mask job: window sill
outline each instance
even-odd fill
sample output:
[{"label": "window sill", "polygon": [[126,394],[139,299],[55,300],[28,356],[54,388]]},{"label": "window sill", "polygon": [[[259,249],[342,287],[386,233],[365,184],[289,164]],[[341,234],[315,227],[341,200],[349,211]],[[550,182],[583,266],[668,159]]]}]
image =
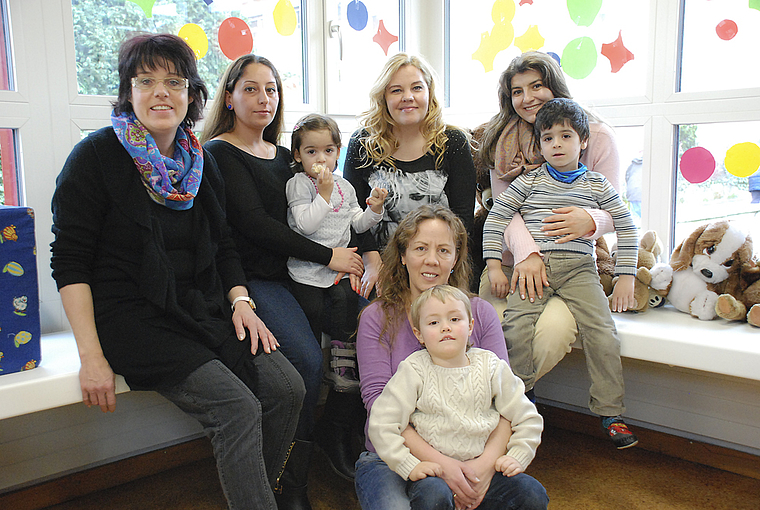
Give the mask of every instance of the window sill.
[{"label": "window sill", "polygon": [[[722,320],[701,321],[668,306],[638,314],[613,314],[621,339],[621,353],[625,357],[760,381],[760,329],[741,323],[730,322]],[[42,336],[42,364],[33,370],[0,376],[0,419],[26,414],[61,406],[82,402],[78,374],[80,364],[72,332],[61,332]],[[129,388],[123,378],[117,375],[117,393],[128,392]]]},{"label": "window sill", "polygon": [[[78,375],[80,363],[74,337],[70,331],[42,335],[41,346],[42,363],[35,369],[0,376],[0,400],[3,404],[0,408],[0,419],[27,414],[60,406],[82,402],[82,396]],[[129,392],[129,388],[122,376],[117,375],[116,382],[117,393]]]}]

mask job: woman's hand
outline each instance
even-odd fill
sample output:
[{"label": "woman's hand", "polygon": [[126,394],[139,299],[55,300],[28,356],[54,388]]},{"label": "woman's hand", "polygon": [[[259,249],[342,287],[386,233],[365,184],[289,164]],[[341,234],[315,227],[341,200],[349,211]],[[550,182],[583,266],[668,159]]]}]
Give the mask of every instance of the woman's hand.
[{"label": "woman's hand", "polygon": [[[445,481],[455,496],[454,501],[458,509],[475,509],[482,501],[485,491],[479,491],[481,481],[474,469],[466,463],[442,455],[438,462],[441,467],[441,474],[438,476]],[[485,486],[486,491],[490,482],[490,477]]]},{"label": "woman's hand", "polygon": [[85,357],[81,358],[81,365],[79,373],[80,384],[84,404],[90,407],[93,405],[99,406],[103,412],[114,412],[116,400],[115,397],[115,375],[109,364],[103,355],[101,354],[90,357]]},{"label": "woman's hand", "polygon": [[[365,298],[369,298],[373,288],[375,288],[379,277],[379,273],[382,266],[382,260],[379,252],[374,251],[364,253],[363,257],[365,271],[361,281],[361,286],[359,294]],[[378,297],[380,294],[380,288],[376,289]]]},{"label": "woman's hand", "polygon": [[519,292],[521,299],[525,299],[526,295],[526,290],[530,301],[533,302],[537,294],[540,300],[543,298],[543,287],[549,285],[548,279],[545,266],[541,257],[538,253],[533,252],[524,260],[514,266],[510,288],[510,293],[514,293],[517,288]]},{"label": "woman's hand", "polygon": [[590,214],[583,209],[578,207],[573,206],[554,209],[551,211],[555,214],[542,220],[545,224],[541,229],[545,234],[553,236],[563,236],[555,242],[559,243],[565,243],[586,235],[595,231],[596,226]]},{"label": "woman's hand", "polygon": [[250,333],[251,343],[251,353],[256,354],[260,340],[265,352],[270,353],[279,347],[279,343],[271,332],[257,315],[247,302],[241,301],[236,304],[232,319],[238,339],[242,341],[246,336],[245,330],[247,329]]},{"label": "woman's hand", "polygon": [[[364,274],[364,265],[361,256],[356,253],[357,249],[356,247],[347,248],[339,247],[332,249],[332,256],[328,266],[331,269],[339,273],[350,273],[360,277]],[[343,276],[344,275],[339,275],[338,281]]]}]

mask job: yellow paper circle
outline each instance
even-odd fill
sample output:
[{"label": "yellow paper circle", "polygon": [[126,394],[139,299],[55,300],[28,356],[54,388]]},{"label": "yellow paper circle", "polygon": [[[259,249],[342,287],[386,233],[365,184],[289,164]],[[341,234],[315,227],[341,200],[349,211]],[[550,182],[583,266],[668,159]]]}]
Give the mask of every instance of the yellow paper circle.
[{"label": "yellow paper circle", "polygon": [[745,142],[736,144],[727,150],[725,158],[724,164],[727,171],[733,175],[742,178],[748,177],[755,173],[760,167],[760,148],[757,144],[750,142]]},{"label": "yellow paper circle", "polygon": [[178,36],[185,40],[190,47],[194,52],[197,60],[202,58],[208,52],[208,39],[203,29],[196,24],[189,23],[184,25],[178,32]]},{"label": "yellow paper circle", "polygon": [[284,36],[289,36],[293,34],[297,26],[297,18],[295,10],[292,4],[289,0],[279,0],[274,9],[273,14],[275,26],[278,33]]},{"label": "yellow paper circle", "polygon": [[491,48],[497,52],[507,49],[512,42],[514,35],[514,29],[511,23],[505,23],[503,24],[495,24],[490,35],[490,42]]}]

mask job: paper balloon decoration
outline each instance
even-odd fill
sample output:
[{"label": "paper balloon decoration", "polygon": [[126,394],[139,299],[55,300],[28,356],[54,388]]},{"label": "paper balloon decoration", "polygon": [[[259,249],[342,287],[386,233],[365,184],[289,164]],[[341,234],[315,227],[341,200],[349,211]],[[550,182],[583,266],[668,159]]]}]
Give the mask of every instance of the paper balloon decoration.
[{"label": "paper balloon decoration", "polygon": [[553,58],[561,68],[561,60],[559,55],[554,52],[547,52],[547,54]]},{"label": "paper balloon decoration", "polygon": [[507,23],[511,23],[514,17],[516,8],[513,0],[495,0],[491,13],[492,21],[497,25]]},{"label": "paper balloon decoration", "polygon": [[218,31],[218,40],[220,48],[224,55],[230,60],[234,60],[240,56],[245,55],[252,52],[253,46],[253,40],[251,30],[245,21],[236,17],[231,17],[224,20],[220,25]]},{"label": "paper balloon decoration", "polygon": [[134,3],[141,7],[144,13],[147,18],[152,18],[152,8],[155,3],[155,0],[128,0]]},{"label": "paper balloon decoration", "polygon": [[276,30],[280,35],[289,36],[293,34],[297,26],[297,18],[295,10],[290,0],[279,0],[274,9],[273,12],[274,21]]},{"label": "paper balloon decoration", "polygon": [[515,38],[514,44],[523,52],[534,50],[538,50],[545,44],[545,40],[538,30],[537,26],[531,25],[522,36]]},{"label": "paper balloon decoration", "polygon": [[595,19],[602,5],[602,0],[567,0],[567,7],[571,19],[577,26],[590,26]]},{"label": "paper balloon decoration", "polygon": [[702,147],[693,147],[684,152],[680,160],[679,167],[682,175],[689,183],[700,183],[705,181],[711,177],[715,169],[715,160],[712,154],[706,149]]},{"label": "paper balloon decoration", "polygon": [[732,39],[737,35],[738,31],[738,27],[736,23],[731,20],[726,19],[718,23],[716,27],[716,32],[719,38],[723,40],[728,40]]},{"label": "paper balloon decoration", "polygon": [[208,50],[208,39],[203,29],[196,24],[189,23],[181,27],[178,33],[178,36],[186,41],[195,54],[196,61],[204,57]]},{"label": "paper balloon decoration", "polygon": [[595,45],[592,39],[588,37],[580,37],[569,42],[564,49],[561,57],[562,67],[566,74],[571,77],[577,79],[582,79],[587,77],[593,70],[596,66],[597,60],[597,53]]},{"label": "paper balloon decoration", "polygon": [[366,27],[368,19],[368,12],[366,6],[362,1],[352,0],[346,8],[346,12],[348,23],[354,30],[359,31],[363,30]]},{"label": "paper balloon decoration", "polygon": [[750,142],[736,144],[728,149],[724,162],[726,170],[733,175],[741,178],[748,177],[755,173],[760,167],[760,148],[757,144]]},{"label": "paper balloon decoration", "polygon": [[634,59],[634,55],[625,47],[622,38],[622,31],[620,31],[618,37],[614,42],[602,44],[602,48],[601,53],[609,59],[611,64],[611,72],[616,73],[629,61]]},{"label": "paper balloon decoration", "polygon": [[380,45],[384,52],[387,57],[389,46],[398,40],[398,37],[388,32],[384,24],[384,20],[380,20],[377,32],[373,38],[373,41]]}]

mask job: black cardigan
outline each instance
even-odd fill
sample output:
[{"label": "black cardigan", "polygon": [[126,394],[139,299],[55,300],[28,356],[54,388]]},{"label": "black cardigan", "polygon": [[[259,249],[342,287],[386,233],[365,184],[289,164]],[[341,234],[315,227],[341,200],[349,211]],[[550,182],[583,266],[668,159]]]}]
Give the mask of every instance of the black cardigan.
[{"label": "black cardigan", "polygon": [[233,237],[240,253],[244,270],[249,279],[288,280],[287,263],[288,256],[328,265],[332,256],[332,250],[305,237],[294,231],[288,226],[287,217],[288,204],[285,189],[287,182],[293,175],[289,165],[291,159],[290,150],[278,145],[276,157],[271,160],[255,157],[222,140],[211,140],[204,145],[205,149],[214,155],[225,182],[228,221],[231,227]]},{"label": "black cardigan", "polygon": [[174,274],[167,257],[161,224],[152,209],[156,206],[149,197],[130,156],[121,145],[110,126],[91,134],[73,149],[58,178],[52,203],[53,215],[52,269],[58,288],[75,283],[86,283],[91,287],[98,333],[105,356],[116,373],[122,374],[133,389],[150,389],[178,382],[206,361],[218,358],[233,367],[250,348],[250,343],[237,341],[230,318],[231,311],[225,294],[233,287],[247,284],[225,220],[223,184],[213,157],[205,152],[202,182],[192,208],[183,212],[191,216],[194,239],[193,268],[184,268],[192,275],[193,285],[178,296]]}]

